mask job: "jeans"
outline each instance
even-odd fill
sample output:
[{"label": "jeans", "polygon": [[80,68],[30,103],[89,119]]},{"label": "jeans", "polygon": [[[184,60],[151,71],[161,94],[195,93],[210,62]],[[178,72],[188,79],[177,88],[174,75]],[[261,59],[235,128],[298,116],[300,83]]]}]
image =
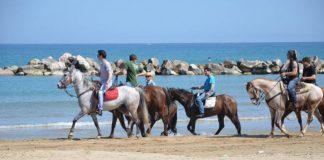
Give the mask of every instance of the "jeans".
[{"label": "jeans", "polygon": [[[102,111],[103,109],[104,97],[104,93],[105,95],[106,90],[108,90],[109,88],[106,89],[105,84],[102,84],[101,86],[98,95],[99,93],[99,102],[98,109]],[[109,87],[113,86],[112,85],[111,82],[108,86]]]},{"label": "jeans", "polygon": [[[207,99],[207,98],[210,96],[206,97],[206,92],[204,92],[200,94],[196,99],[196,101],[198,105],[198,107],[200,114],[204,114],[204,108],[203,101]],[[214,92],[212,92],[208,95],[210,95],[214,94]]]},{"label": "jeans", "polygon": [[287,86],[290,102],[291,102],[295,104],[297,103],[297,100],[296,89],[295,89],[297,84],[299,80],[300,79],[296,78],[291,80],[288,82],[288,88]]}]

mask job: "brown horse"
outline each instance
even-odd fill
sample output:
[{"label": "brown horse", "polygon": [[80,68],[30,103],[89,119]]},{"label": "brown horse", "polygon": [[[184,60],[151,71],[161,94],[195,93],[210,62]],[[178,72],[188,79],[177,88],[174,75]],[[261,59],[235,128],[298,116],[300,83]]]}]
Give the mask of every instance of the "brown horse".
[{"label": "brown horse", "polygon": [[151,129],[154,125],[157,120],[162,119],[164,126],[164,131],[160,134],[167,136],[168,134],[168,130],[171,130],[175,135],[177,132],[176,126],[177,120],[177,107],[175,103],[171,101],[167,95],[167,93],[166,89],[156,86],[148,86],[144,88],[146,102],[148,109],[148,110],[150,117],[151,127],[146,131],[147,135],[151,133]]},{"label": "brown horse", "polygon": [[[324,98],[322,98],[322,100],[318,105],[317,107],[319,111],[320,115],[316,114],[315,115],[317,119],[322,119],[323,122],[324,120]],[[284,114],[282,118],[282,124],[284,123],[284,119],[292,112],[294,111],[289,107],[287,107]],[[306,111],[308,110],[307,106],[303,106],[301,109],[301,110]],[[301,118],[297,120],[301,122],[298,123],[302,124],[302,122]],[[321,88],[321,89],[324,95],[324,88]]]},{"label": "brown horse", "polygon": [[[151,126],[145,133],[143,124],[140,125],[141,132],[142,136],[146,136],[146,134],[151,134],[151,129],[158,120],[162,119],[164,125],[164,129],[161,135],[163,135],[167,136],[168,134],[168,130],[171,130],[175,135],[177,132],[176,126],[177,120],[177,107],[175,103],[171,101],[167,95],[167,93],[166,89],[156,86],[148,86],[144,88],[145,96],[145,98],[149,113]],[[117,110],[113,115],[113,119],[111,131],[113,136],[114,129],[116,124],[117,118],[117,116],[120,121],[122,126],[125,126],[123,117],[122,116]]]},{"label": "brown horse", "polygon": [[[241,135],[241,127],[237,112],[237,103],[235,99],[227,95],[222,94],[217,96],[215,106],[212,108],[205,108],[205,117],[208,117],[218,115],[219,127],[219,128],[215,134],[216,135],[218,135],[224,127],[224,117],[227,116],[232,122],[236,128],[237,130],[238,135]],[[195,131],[195,127],[197,118],[196,117],[199,113],[197,105],[195,104],[195,100],[196,96],[193,94],[183,89],[177,89],[171,88],[167,90],[171,99],[172,100],[176,100],[180,102],[184,107],[186,114],[190,119],[189,124],[188,122],[187,129],[194,135],[198,135]]]}]

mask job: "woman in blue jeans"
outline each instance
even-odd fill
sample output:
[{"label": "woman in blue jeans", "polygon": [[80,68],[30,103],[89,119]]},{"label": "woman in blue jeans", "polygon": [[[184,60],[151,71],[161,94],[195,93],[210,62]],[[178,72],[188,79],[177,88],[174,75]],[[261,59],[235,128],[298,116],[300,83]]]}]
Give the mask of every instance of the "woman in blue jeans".
[{"label": "woman in blue jeans", "polygon": [[190,89],[204,89],[204,93],[203,91],[196,99],[196,103],[197,102],[200,114],[199,114],[195,117],[199,118],[203,118],[204,116],[204,108],[203,101],[205,100],[211,95],[215,93],[214,89],[215,83],[215,77],[211,75],[211,69],[207,67],[205,68],[204,69],[204,73],[207,77],[203,86],[197,87],[193,87]]},{"label": "woman in blue jeans", "polygon": [[295,89],[297,84],[299,80],[299,70],[297,58],[297,54],[296,50],[289,50],[287,54],[287,58],[288,60],[286,64],[287,68],[287,71],[280,74],[283,76],[286,76],[288,81],[288,85],[287,90],[288,88],[289,99],[291,103],[292,109],[295,110],[297,101],[296,89]]}]

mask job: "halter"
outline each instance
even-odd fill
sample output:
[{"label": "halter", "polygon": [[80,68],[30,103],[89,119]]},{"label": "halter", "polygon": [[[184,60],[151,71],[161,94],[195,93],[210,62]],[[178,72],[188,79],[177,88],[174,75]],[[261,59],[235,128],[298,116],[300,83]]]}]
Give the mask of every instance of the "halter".
[{"label": "halter", "polygon": [[[60,81],[64,86],[65,88],[64,89],[65,93],[69,95],[71,97],[75,98],[79,98],[86,93],[90,91],[94,91],[96,89],[93,87],[91,87],[84,91],[78,95],[76,96],[68,92],[67,88],[72,88],[75,86],[73,85],[75,84],[71,83],[67,85],[65,81],[66,80],[62,80]],[[70,73],[69,75],[69,79],[72,79]]]},{"label": "halter", "polygon": [[[268,103],[276,97],[282,94],[282,91],[276,94],[270,98],[268,99],[266,99],[265,98],[265,95],[272,91],[279,83],[280,81],[282,81],[277,79],[281,77],[279,76],[275,79],[277,80],[276,84],[272,87],[268,93],[267,93],[261,90],[256,88],[253,84],[254,83],[249,82],[249,83],[252,87],[253,95],[255,95],[254,97],[250,98],[250,100],[255,100],[258,107],[261,103],[261,101],[265,99],[265,102],[266,100],[266,103]],[[259,97],[259,98],[256,96],[256,94],[257,96],[256,91],[259,91],[260,92]]]}]

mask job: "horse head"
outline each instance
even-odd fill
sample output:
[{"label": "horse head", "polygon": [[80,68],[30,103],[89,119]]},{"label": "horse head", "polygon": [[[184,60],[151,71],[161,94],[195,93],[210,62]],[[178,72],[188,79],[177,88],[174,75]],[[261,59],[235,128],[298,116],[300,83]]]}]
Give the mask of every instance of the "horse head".
[{"label": "horse head", "polygon": [[252,82],[248,82],[246,85],[246,91],[248,92],[251,102],[255,105],[259,105],[260,103],[260,93],[261,93],[260,89],[258,89],[254,86]]},{"label": "horse head", "polygon": [[[77,74],[78,72],[76,68],[72,65],[68,70],[69,71],[65,72],[60,81],[58,82],[57,87],[60,89],[65,89],[70,85],[75,82],[78,78],[78,74]],[[80,71],[79,73],[81,73]]]}]

